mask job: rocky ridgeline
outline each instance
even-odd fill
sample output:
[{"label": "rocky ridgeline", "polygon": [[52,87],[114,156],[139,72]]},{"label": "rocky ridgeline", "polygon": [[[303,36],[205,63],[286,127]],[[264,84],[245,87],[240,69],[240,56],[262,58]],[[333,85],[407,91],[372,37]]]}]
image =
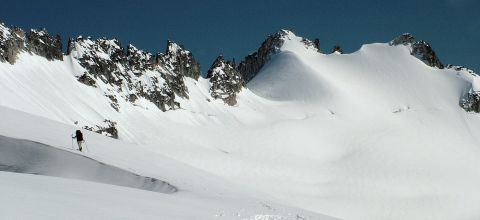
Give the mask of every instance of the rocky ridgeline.
[{"label": "rocky ridgeline", "polygon": [[270,56],[276,53],[282,45],[284,41],[283,38],[288,33],[283,30],[273,35],[270,35],[261,45],[256,52],[252,53],[245,57],[243,61],[240,62],[237,68],[241,75],[241,76],[245,82],[248,82],[255,77],[263,66],[270,60]]},{"label": "rocky ridgeline", "polygon": [[46,58],[49,60],[63,60],[62,43],[59,35],[53,36],[49,35],[45,29],[39,30],[32,29],[29,33],[25,33],[22,29],[15,27],[7,27],[4,23],[0,23],[0,62],[8,62],[13,65],[16,61],[18,54],[22,52],[26,52],[38,55]]},{"label": "rocky ridgeline", "polygon": [[[162,111],[180,109],[179,99],[188,99],[189,95],[185,82],[188,77],[197,80],[201,75],[200,66],[191,53],[182,46],[172,41],[167,41],[165,53],[152,54],[138,49],[130,44],[123,48],[118,39],[95,39],[79,37],[68,41],[67,55],[78,62],[86,71],[77,76],[78,81],[89,86],[101,88],[110,103],[111,107],[117,111],[121,111],[121,101],[129,102],[135,105],[137,100],[144,99],[153,103]],[[212,64],[206,76],[210,83],[210,95],[215,99],[220,99],[229,105],[237,105],[237,95],[247,83],[256,76],[264,65],[270,60],[271,56],[277,53],[286,41],[299,38],[290,31],[282,30],[268,37],[255,52],[247,56],[238,66],[233,62],[224,60],[223,56],[219,56]],[[62,43],[60,36],[51,36],[45,29],[39,30],[32,29],[28,34],[18,27],[8,27],[0,22],[0,62],[8,62],[13,65],[17,58],[19,53],[25,52],[38,55],[50,60],[63,60]],[[411,54],[430,66],[442,69],[444,67],[429,44],[423,41],[418,41],[410,34],[403,34],[390,42],[391,46],[402,45],[411,47]],[[462,99],[460,105],[467,111],[480,112],[480,91],[474,91],[473,86],[471,91]],[[102,125],[95,125],[88,128],[101,133],[108,133],[113,137],[117,136],[114,122],[105,119]],[[313,41],[304,38],[300,38],[306,49],[320,52],[320,42],[317,38]],[[469,71],[477,77],[472,71],[461,67],[450,66],[447,68],[459,71]],[[334,46],[333,53],[342,53],[342,49],[338,46]]]},{"label": "rocky ridgeline", "polygon": [[434,51],[428,43],[424,41],[416,41],[414,37],[410,34],[409,33],[405,33],[391,41],[390,45],[394,46],[401,45],[409,46],[411,49],[411,55],[415,56],[426,64],[432,67],[436,67],[437,68],[442,69],[445,67],[436,55]]},{"label": "rocky ridgeline", "polygon": [[86,72],[78,78],[79,81],[90,86],[95,86],[101,83],[107,85],[107,91],[104,91],[106,96],[111,100],[112,107],[119,111],[118,99],[122,99],[133,103],[140,98],[144,98],[150,101],[163,111],[177,109],[180,107],[179,102],[176,101],[176,97],[188,98],[188,91],[184,81],[184,77],[199,76],[200,72],[199,66],[191,54],[180,46],[172,42],[168,42],[169,46],[164,54],[161,53],[154,56],[151,54],[138,49],[132,45],[128,45],[126,51],[117,39],[93,39],[80,37],[76,39],[70,39],[67,53],[75,59],[77,59],[79,64],[85,68]]},{"label": "rocky ridgeline", "polygon": [[210,93],[213,98],[223,100],[227,104],[232,106],[237,103],[237,95],[245,85],[245,83],[240,74],[236,69],[234,61],[225,61],[221,54],[214,62],[208,71],[207,77],[212,85],[210,89]]}]

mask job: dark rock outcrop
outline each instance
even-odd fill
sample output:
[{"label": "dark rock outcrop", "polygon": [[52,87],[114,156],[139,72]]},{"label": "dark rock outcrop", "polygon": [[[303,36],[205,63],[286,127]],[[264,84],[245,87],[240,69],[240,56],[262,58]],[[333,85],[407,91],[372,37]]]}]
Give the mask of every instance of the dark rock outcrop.
[{"label": "dark rock outcrop", "polygon": [[[286,40],[291,40],[298,37],[294,33],[288,30],[281,30],[273,35],[268,36],[267,38],[261,45],[257,51],[245,57],[244,60],[240,62],[237,68],[241,75],[243,80],[247,83],[255,77],[259,72],[264,65],[270,60],[271,56],[277,53],[280,49]],[[306,49],[314,50],[320,53],[320,43],[318,39],[316,39],[313,42],[305,38],[302,38],[301,41],[304,45]]]},{"label": "dark rock outcrop", "polygon": [[8,27],[4,24],[0,22],[0,62],[8,61],[11,65],[15,63],[19,53],[24,52],[29,52],[46,58],[49,60],[63,60],[62,44],[61,41],[60,36],[50,36],[45,29],[40,30],[40,31],[33,29],[27,34],[21,29],[17,27]]},{"label": "dark rock outcrop", "polygon": [[107,119],[105,119],[101,125],[96,125],[93,127],[88,126],[84,126],[83,129],[84,129],[98,133],[104,135],[108,137],[112,137],[113,138],[118,139],[118,131],[116,127],[116,125],[117,123]]},{"label": "dark rock outcrop", "polygon": [[389,45],[394,46],[400,45],[404,45],[406,46],[415,43],[415,38],[409,33],[405,33],[401,35],[392,40],[389,44]]},{"label": "dark rock outcrop", "polygon": [[314,47],[316,48],[318,52],[321,52],[320,44],[320,40],[317,38],[315,38],[313,42],[314,43]]},{"label": "dark rock outcrop", "polygon": [[155,62],[155,57],[150,53],[145,52],[136,48],[136,47],[131,44],[128,44],[127,49],[127,57],[128,63],[132,71],[135,75],[141,75],[143,71],[148,70],[153,70]]},{"label": "dark rock outcrop", "polygon": [[235,105],[237,102],[236,98],[238,93],[243,88],[245,84],[240,74],[234,67],[234,63],[229,61],[224,60],[223,56],[219,56],[214,62],[210,68],[208,72],[207,77],[212,85],[210,89],[210,93],[213,98],[217,99],[221,99],[227,104],[231,106]]},{"label": "dark rock outcrop", "polygon": [[[474,90],[474,87],[472,82],[472,86],[470,89],[461,99],[459,104],[465,111],[469,112],[473,112],[480,113],[480,91],[478,91]],[[470,75],[470,77],[473,77],[474,81],[479,79],[478,77],[479,77],[474,71],[462,66],[447,65],[446,69],[457,71],[457,74],[463,73],[464,74]]]},{"label": "dark rock outcrop", "polygon": [[419,42],[415,42],[412,46],[412,50],[411,54],[421,60],[428,65],[432,67],[436,67],[440,69],[444,69],[444,66],[435,53],[429,44],[424,41],[417,41]]},{"label": "dark rock outcrop", "polygon": [[0,61],[3,62],[7,61],[11,64],[14,64],[16,60],[19,53],[26,50],[26,35],[24,31],[19,28],[15,27],[9,28],[2,23],[0,23]]},{"label": "dark rock outcrop", "polygon": [[255,77],[263,66],[270,60],[270,56],[278,51],[283,44],[284,40],[282,39],[288,32],[282,29],[281,31],[273,35],[268,36],[267,38],[261,45],[257,51],[245,57],[243,61],[240,62],[237,68],[245,82],[248,82]]},{"label": "dark rock outcrop", "polygon": [[183,46],[179,45],[174,42],[169,40],[167,42],[167,46],[165,54],[162,54],[160,57],[164,65],[172,71],[184,76],[192,78],[196,80],[200,77],[200,66],[198,62],[194,58],[191,52],[185,50]]},{"label": "dark rock outcrop", "polygon": [[460,104],[460,105],[465,111],[469,112],[473,112],[480,113],[480,92],[476,92],[472,90],[471,90],[461,99]]},{"label": "dark rock outcrop", "polygon": [[32,29],[27,36],[28,43],[28,47],[29,51],[35,54],[39,55],[48,59],[49,60],[63,60],[62,42],[59,35],[53,36],[49,35],[46,29],[39,30]]},{"label": "dark rock outcrop", "polygon": [[429,66],[438,68],[443,70],[444,66],[442,63],[436,55],[434,51],[428,43],[424,41],[416,41],[414,37],[410,34],[409,33],[405,33],[396,38],[389,43],[392,46],[402,45],[409,46],[411,49],[411,54],[419,59]]},{"label": "dark rock outcrop", "polygon": [[[90,75],[92,79],[100,79],[106,84],[110,84],[121,85],[123,81],[123,75],[121,67],[125,65],[127,61],[125,53],[117,39],[106,40],[108,39],[101,39],[93,40],[89,38],[78,37],[77,39],[70,39],[69,41],[68,50],[71,54],[74,50],[74,57],[78,60],[80,65],[85,68]],[[76,50],[80,49],[80,51]]]},{"label": "dark rock outcrop", "polygon": [[[126,50],[124,50],[117,39],[101,39],[93,40],[89,38],[78,37],[80,38],[69,40],[68,52],[81,66],[85,68],[86,72],[77,79],[86,85],[95,86],[100,82],[108,86],[108,91],[105,91],[105,95],[111,102],[111,107],[120,112],[120,107],[119,100],[124,100],[133,103],[140,98],[144,98],[150,101],[163,111],[171,110],[180,108],[180,104],[175,100],[176,96],[184,98],[188,98],[188,90],[184,82],[185,76],[173,70],[178,70],[177,65],[183,66],[183,70],[189,72],[193,71],[185,67],[184,63],[194,66],[193,56],[189,55],[184,51],[180,51],[172,52],[167,55],[161,54],[157,54],[155,57],[151,54],[138,49],[132,45],[128,45]],[[177,57],[176,54],[185,54]]]},{"label": "dark rock outcrop", "polygon": [[336,53],[343,54],[343,50],[342,49],[339,45],[335,45],[332,50],[332,53]]}]

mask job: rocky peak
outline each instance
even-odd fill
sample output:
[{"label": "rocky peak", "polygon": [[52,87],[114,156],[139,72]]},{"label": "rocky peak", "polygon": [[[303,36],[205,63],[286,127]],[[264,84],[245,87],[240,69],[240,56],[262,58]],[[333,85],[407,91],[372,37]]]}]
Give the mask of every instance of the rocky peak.
[{"label": "rocky peak", "polygon": [[0,62],[4,62],[6,61],[10,63],[10,64],[14,64],[17,58],[18,53],[22,52],[22,51],[26,50],[27,45],[26,44],[26,36],[25,32],[21,29],[16,27],[7,27],[4,23],[0,23]]},{"label": "rocky peak", "polygon": [[[89,38],[77,37],[79,38],[69,40],[69,55],[76,59],[81,66],[86,70],[82,75],[78,77],[79,81],[87,85],[96,87],[99,84],[104,84],[103,88],[108,88],[104,92],[106,97],[110,100],[112,108],[120,112],[120,101],[122,100],[133,103],[140,98],[148,100],[155,104],[160,110],[165,111],[179,108],[180,104],[176,100],[176,95],[184,98],[188,98],[188,91],[184,82],[184,76],[176,72],[165,66],[163,62],[163,53],[157,57],[158,64],[152,54],[143,51],[130,44],[128,45],[126,50],[122,47],[117,39],[101,39],[93,40]],[[184,53],[177,50],[176,53]]]},{"label": "rocky peak", "polygon": [[403,45],[409,45],[414,43],[415,42],[415,38],[409,33],[405,33],[401,35],[392,40],[389,44],[392,46]]},{"label": "rocky peak", "polygon": [[234,67],[233,62],[225,61],[223,56],[221,55],[216,58],[216,59],[208,71],[207,76],[211,84],[210,92],[212,97],[215,99],[219,99],[223,100],[227,104],[232,106],[237,103],[236,97],[238,93],[243,88],[245,84],[240,74]]},{"label": "rocky peak", "polygon": [[402,45],[410,47],[411,54],[422,61],[426,64],[432,67],[436,67],[437,68],[442,69],[445,67],[436,55],[434,51],[428,43],[424,41],[416,41],[414,37],[410,34],[409,33],[405,33],[396,38],[389,43],[392,46]]},{"label": "rocky peak", "polygon": [[159,57],[161,61],[165,66],[167,68],[172,71],[184,76],[192,78],[196,80],[200,77],[201,73],[200,70],[200,66],[198,62],[194,58],[191,52],[183,48],[183,46],[179,45],[172,41],[168,40],[166,50],[164,54],[160,54]]},{"label": "rocky peak", "polygon": [[276,53],[283,44],[286,37],[294,35],[291,31],[285,30],[281,30],[273,35],[268,36],[267,38],[261,45],[257,51],[245,57],[243,61],[240,62],[237,68],[245,82],[248,82],[255,77],[260,70],[265,64],[265,63],[269,61],[271,55]]},{"label": "rocky peak", "polygon": [[337,45],[335,45],[332,50],[332,53],[339,54],[343,54],[343,50],[342,50],[341,46]]},{"label": "rocky peak", "polygon": [[89,75],[84,76],[89,80],[81,82],[91,86],[91,78],[97,78],[102,80],[106,84],[112,84],[121,85],[122,81],[117,75],[121,74],[121,65],[126,63],[126,56],[117,39],[101,39],[93,40],[89,37],[84,39],[81,35],[79,38],[69,40],[68,51],[73,58],[77,59],[80,65],[86,69]]},{"label": "rocky peak", "polygon": [[417,41],[419,42],[415,42],[412,46],[412,50],[411,54],[421,60],[428,65],[432,67],[436,67],[443,70],[444,66],[442,63],[436,55],[434,51],[428,43],[424,41]]},{"label": "rocky peak", "polygon": [[128,63],[131,68],[131,69],[135,75],[140,75],[143,71],[148,70],[153,70],[153,69],[155,62],[154,56],[151,53],[145,52],[136,48],[136,47],[131,44],[128,44],[127,49],[127,57]]},{"label": "rocky peak", "polygon": [[304,45],[306,49],[311,49],[320,52],[320,43],[318,39],[313,42],[305,38],[300,38],[296,36],[293,32],[288,30],[283,29],[272,35],[269,35],[265,41],[260,46],[257,51],[245,57],[243,61],[240,62],[237,68],[245,82],[248,82],[255,77],[264,65],[269,61],[271,56],[279,52],[281,47],[287,42],[296,41],[300,41]]},{"label": "rocky peak", "polygon": [[314,42],[314,47],[316,48],[318,52],[321,52],[320,44],[320,40],[317,38],[315,38],[313,44]]},{"label": "rocky peak", "polygon": [[53,36],[49,35],[46,29],[37,30],[33,29],[27,34],[21,29],[17,27],[7,27],[4,23],[0,23],[0,62],[8,61],[10,64],[14,64],[19,53],[24,52],[29,52],[46,58],[49,60],[63,60],[62,43],[59,35]]},{"label": "rocky peak", "polygon": [[63,60],[62,42],[60,36],[58,35],[53,36],[49,35],[46,29],[39,30],[31,29],[30,33],[27,35],[28,45],[29,51],[33,53],[44,57],[50,60]]}]

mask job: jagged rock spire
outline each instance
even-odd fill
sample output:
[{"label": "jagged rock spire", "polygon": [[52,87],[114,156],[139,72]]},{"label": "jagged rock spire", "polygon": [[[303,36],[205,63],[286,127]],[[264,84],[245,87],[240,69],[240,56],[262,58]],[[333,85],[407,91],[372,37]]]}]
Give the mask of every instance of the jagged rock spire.
[{"label": "jagged rock spire", "polygon": [[284,41],[282,38],[291,32],[286,30],[281,30],[275,34],[267,37],[267,38],[261,45],[257,51],[245,57],[245,59],[239,64],[237,69],[241,74],[243,79],[247,82],[254,78],[260,70],[270,58],[270,55],[276,52],[282,45]]},{"label": "jagged rock spire", "polygon": [[212,85],[210,89],[211,96],[216,99],[221,99],[227,104],[232,106],[237,103],[236,97],[238,92],[243,88],[245,84],[238,71],[234,67],[233,63],[229,61],[225,61],[223,56],[221,55],[216,58],[216,59],[208,71],[207,77]]},{"label": "jagged rock spire", "polygon": [[337,45],[335,45],[332,50],[332,54],[333,53],[343,54],[343,50],[342,50],[341,46]]},{"label": "jagged rock spire", "polygon": [[39,30],[32,29],[27,35],[22,29],[15,27],[7,27],[4,23],[0,23],[0,62],[6,61],[11,64],[15,63],[18,54],[23,51],[35,54],[46,58],[49,60],[63,60],[62,43],[59,35],[53,36],[49,35],[45,29]]},{"label": "jagged rock spire", "polygon": [[166,49],[165,54],[161,55],[161,59],[164,64],[173,71],[178,73],[184,76],[192,78],[196,80],[200,77],[201,73],[199,63],[194,59],[193,54],[182,46],[172,41],[168,40]]},{"label": "jagged rock spire", "polygon": [[49,35],[46,29],[38,30],[32,29],[27,36],[28,44],[29,51],[36,54],[44,57],[50,60],[63,60],[62,41],[60,36],[58,35],[53,36]]}]

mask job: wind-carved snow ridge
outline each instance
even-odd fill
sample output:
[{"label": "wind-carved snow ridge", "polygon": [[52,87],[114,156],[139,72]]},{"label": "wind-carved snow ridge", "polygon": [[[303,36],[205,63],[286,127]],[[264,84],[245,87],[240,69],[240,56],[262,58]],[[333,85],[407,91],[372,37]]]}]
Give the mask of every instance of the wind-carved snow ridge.
[{"label": "wind-carved snow ridge", "polygon": [[168,183],[154,178],[141,176],[137,174],[100,162],[88,157],[52,147],[36,142],[11,138],[0,136],[0,171],[23,173],[30,174],[51,176],[76,179],[128,187],[163,193],[174,193],[178,191],[177,188]]}]

